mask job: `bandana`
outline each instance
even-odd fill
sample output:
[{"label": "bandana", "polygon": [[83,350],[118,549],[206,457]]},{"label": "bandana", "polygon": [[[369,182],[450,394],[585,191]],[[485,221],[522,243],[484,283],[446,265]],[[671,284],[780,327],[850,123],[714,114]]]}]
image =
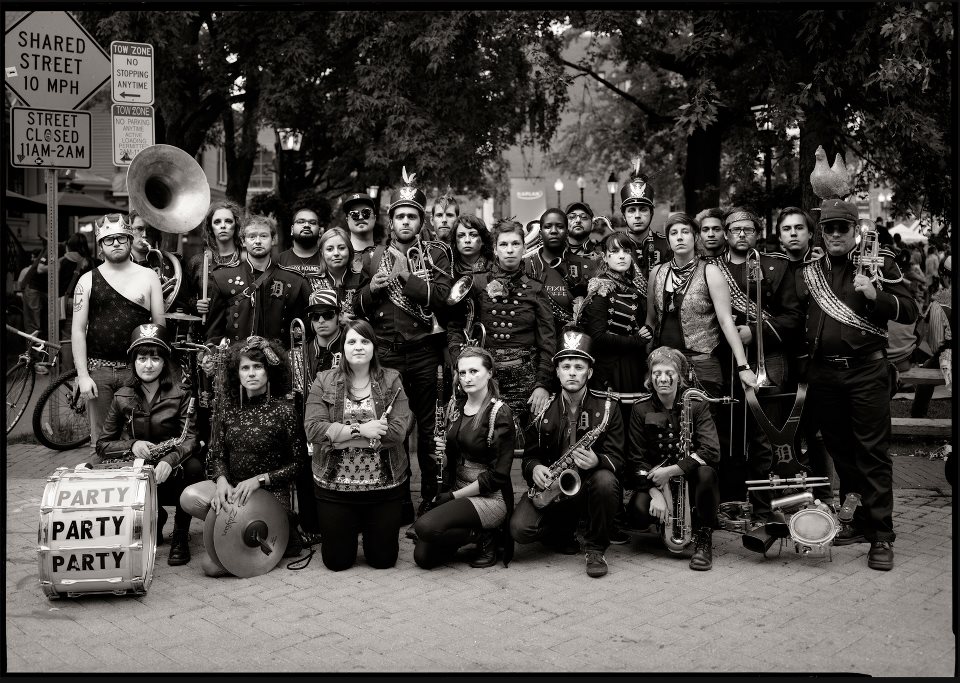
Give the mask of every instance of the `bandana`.
[{"label": "bandana", "polygon": [[255,335],[247,338],[246,342],[240,350],[242,355],[254,349],[258,349],[262,351],[268,363],[275,366],[280,364],[280,360],[269,344],[268,340],[260,336]]},{"label": "bandana", "polygon": [[687,265],[681,267],[676,264],[675,258],[669,264],[669,275],[673,288],[673,294],[670,301],[668,309],[671,313],[675,311],[678,303],[679,298],[683,296],[690,282],[690,278],[696,267],[698,260],[695,256]]},{"label": "bandana", "polygon": [[724,226],[729,227],[733,222],[741,220],[749,220],[753,222],[755,227],[759,227],[759,222],[758,218],[748,211],[735,211],[728,215],[724,220]]}]

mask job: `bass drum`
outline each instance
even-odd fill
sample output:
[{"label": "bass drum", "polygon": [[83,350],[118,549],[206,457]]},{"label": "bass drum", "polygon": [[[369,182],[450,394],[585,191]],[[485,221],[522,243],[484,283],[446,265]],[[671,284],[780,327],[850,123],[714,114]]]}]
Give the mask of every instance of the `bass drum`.
[{"label": "bass drum", "polygon": [[156,550],[157,492],[153,466],[134,466],[106,469],[58,468],[48,479],[41,502],[38,538],[40,587],[49,599],[90,594],[145,594],[152,582]]},{"label": "bass drum", "polygon": [[810,507],[798,511],[791,516],[789,523],[789,529],[791,537],[795,544],[796,552],[802,555],[822,556],[827,553],[839,529],[836,519],[829,513],[821,509]]}]

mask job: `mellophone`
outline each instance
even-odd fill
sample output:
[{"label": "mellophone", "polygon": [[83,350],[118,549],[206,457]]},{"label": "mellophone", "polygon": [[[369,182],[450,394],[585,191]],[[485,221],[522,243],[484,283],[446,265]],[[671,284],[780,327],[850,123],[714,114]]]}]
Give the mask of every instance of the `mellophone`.
[{"label": "mellophone", "polygon": [[718,517],[722,529],[743,535],[742,541],[745,548],[765,555],[775,540],[780,540],[780,553],[787,538],[793,542],[796,554],[806,557],[828,557],[832,562],[832,542],[840,528],[839,522],[830,507],[816,500],[810,488],[832,485],[828,477],[810,477],[802,475],[783,479],[772,473],[767,480],[746,480],[748,491],[768,490],[790,492],[783,496],[771,500],[770,505],[773,521],[763,523],[752,519],[752,504],[740,500],[720,504]]}]

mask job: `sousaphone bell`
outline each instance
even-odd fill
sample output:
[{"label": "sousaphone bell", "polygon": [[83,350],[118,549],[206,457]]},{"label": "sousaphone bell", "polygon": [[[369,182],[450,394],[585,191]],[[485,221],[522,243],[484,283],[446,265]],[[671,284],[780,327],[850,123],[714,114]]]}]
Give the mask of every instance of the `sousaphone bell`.
[{"label": "sousaphone bell", "polygon": [[137,211],[147,223],[161,231],[177,234],[183,234],[191,231],[203,222],[210,203],[210,188],[203,169],[192,156],[177,147],[157,143],[136,154],[128,169],[127,184],[131,208]]}]

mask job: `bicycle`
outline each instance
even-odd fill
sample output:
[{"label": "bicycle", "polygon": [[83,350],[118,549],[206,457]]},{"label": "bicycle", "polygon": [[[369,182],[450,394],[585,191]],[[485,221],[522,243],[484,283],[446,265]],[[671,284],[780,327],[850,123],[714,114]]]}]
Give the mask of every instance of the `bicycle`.
[{"label": "bicycle", "polygon": [[56,355],[52,361],[46,347],[53,347],[58,354],[61,346],[27,334],[6,323],[6,330],[35,343],[30,345],[20,354],[16,363],[6,374],[6,434],[10,433],[19,421],[28,406],[34,390],[37,374],[47,374],[56,361]]}]

